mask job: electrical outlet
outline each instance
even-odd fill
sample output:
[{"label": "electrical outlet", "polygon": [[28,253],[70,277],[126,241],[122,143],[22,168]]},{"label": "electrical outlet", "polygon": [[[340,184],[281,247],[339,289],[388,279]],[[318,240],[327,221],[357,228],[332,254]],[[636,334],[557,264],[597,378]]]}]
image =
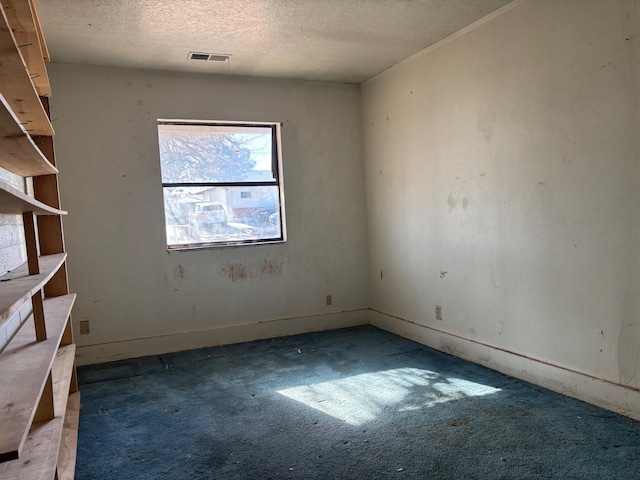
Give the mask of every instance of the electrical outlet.
[{"label": "electrical outlet", "polygon": [[90,334],[90,329],[89,320],[82,320],[79,322],[80,330],[80,334],[83,335]]},{"label": "electrical outlet", "polygon": [[326,305],[328,306],[332,305],[332,297],[331,295],[327,295],[326,298]]},{"label": "electrical outlet", "polygon": [[435,316],[436,320],[442,320],[442,307],[438,305],[436,305],[435,308]]}]

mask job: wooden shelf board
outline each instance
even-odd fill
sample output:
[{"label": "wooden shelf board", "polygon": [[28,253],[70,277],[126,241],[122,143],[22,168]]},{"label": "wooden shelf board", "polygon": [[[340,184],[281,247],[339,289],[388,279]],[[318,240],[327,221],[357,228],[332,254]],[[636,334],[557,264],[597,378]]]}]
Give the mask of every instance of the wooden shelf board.
[{"label": "wooden shelf board", "polygon": [[35,176],[58,173],[58,171],[49,161],[40,150],[29,135],[25,132],[19,121],[14,114],[4,97],[0,93],[0,166],[10,171],[22,176]]},{"label": "wooden shelf board", "polygon": [[[75,362],[76,344],[67,345],[59,347],[55,357],[52,369],[54,395],[55,417],[65,418],[66,413],[68,396],[69,398],[71,379],[71,373],[74,368]],[[56,450],[56,459],[57,457],[57,449]]]},{"label": "wooden shelf board", "polygon": [[42,49],[41,34],[32,9],[31,1],[19,0],[2,0],[2,5],[16,42],[19,48],[33,83],[39,96],[51,96],[51,89],[45,63],[44,54]]},{"label": "wooden shelf board", "polygon": [[75,468],[77,453],[77,445],[79,421],[80,409],[80,392],[76,392],[69,395],[64,423],[64,428],[57,461],[58,469],[58,480],[73,480],[75,472]]},{"label": "wooden shelf board", "polygon": [[41,49],[43,56],[45,62],[50,62],[50,56],[44,37],[42,30],[41,25],[37,11],[37,8],[33,0],[29,0],[35,23],[38,34],[38,37],[41,45]]},{"label": "wooden shelf board", "polygon": [[74,364],[75,352],[75,344],[60,348],[57,354],[52,369],[54,384],[54,402],[56,406],[56,410],[54,418],[50,420],[33,424],[29,432],[20,458],[9,462],[0,463],[0,477],[4,480],[19,480],[53,479],[56,473],[59,450],[64,429],[66,406],[69,395],[69,389],[72,369]]},{"label": "wooden shelf board", "polygon": [[27,301],[31,298],[35,292],[42,289],[44,285],[60,268],[63,264],[66,258],[66,253],[43,256],[39,257],[40,274],[34,275],[28,275],[27,264],[25,263],[13,271],[1,277],[0,278],[0,322],[4,322],[14,313]]},{"label": "wooden shelf board", "polygon": [[54,208],[27,195],[4,180],[0,180],[0,213],[15,214],[26,212],[33,212],[38,215],[64,215],[68,212]]},{"label": "wooden shelf board", "polygon": [[[22,450],[37,408],[38,403],[49,373],[55,360],[58,364],[53,368],[54,390],[54,401],[56,401],[56,381],[58,385],[66,380],[61,380],[60,369],[67,368],[67,362],[73,363],[75,352],[75,344],[58,348],[75,299],[74,294],[44,300],[44,304],[47,327],[48,339],[40,342],[36,342],[33,322],[26,322],[0,357],[0,376],[5,384],[13,387],[0,390],[0,461],[4,462],[18,458],[23,459]],[[2,470],[4,463],[0,463],[0,478],[5,478]],[[56,416],[64,417],[64,413],[56,412]],[[70,378],[66,383],[67,394]],[[24,478],[37,478],[28,476]]]},{"label": "wooden shelf board", "polygon": [[19,307],[17,312],[11,315],[9,319],[0,323],[0,354],[19,330],[33,312],[33,304],[32,299],[29,299]]},{"label": "wooden shelf board", "polygon": [[23,57],[17,48],[13,33],[9,25],[4,9],[0,8],[0,63],[2,67],[0,71],[0,88],[8,103],[26,131],[31,135],[43,135],[52,136],[54,131],[25,65]]},{"label": "wooden shelf board", "polygon": [[14,460],[0,464],[0,477],[4,480],[24,480],[47,479],[54,479],[55,473],[55,464],[52,466],[47,463],[52,454],[52,445],[60,441],[63,428],[64,418],[56,417],[50,421],[34,424],[28,436],[24,450],[23,456],[19,459]]}]

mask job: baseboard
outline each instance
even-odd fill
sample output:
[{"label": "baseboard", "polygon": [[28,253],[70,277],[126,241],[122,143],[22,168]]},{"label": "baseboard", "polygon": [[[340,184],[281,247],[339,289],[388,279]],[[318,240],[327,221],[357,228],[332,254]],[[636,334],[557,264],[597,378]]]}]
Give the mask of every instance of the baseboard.
[{"label": "baseboard", "polygon": [[152,337],[77,347],[77,365],[85,365],[220,345],[370,324],[374,326],[460,358],[479,364],[500,372],[630,417],[640,421],[640,391],[602,379],[468,339],[397,317],[369,309],[362,309],[352,311],[281,319]]},{"label": "baseboard", "polygon": [[350,311],[272,320],[232,326],[218,327],[205,330],[185,332],[166,335],[85,346],[78,346],[76,360],[78,365],[87,365],[143,356],[154,355],[212,346],[216,346],[277,337],[364,325],[368,324],[369,309]]},{"label": "baseboard", "polygon": [[627,416],[640,421],[640,391],[603,379],[538,360],[523,356],[519,354],[451,334],[377,311],[371,310],[369,316],[371,325],[412,340],[435,349],[484,366],[511,376]]}]

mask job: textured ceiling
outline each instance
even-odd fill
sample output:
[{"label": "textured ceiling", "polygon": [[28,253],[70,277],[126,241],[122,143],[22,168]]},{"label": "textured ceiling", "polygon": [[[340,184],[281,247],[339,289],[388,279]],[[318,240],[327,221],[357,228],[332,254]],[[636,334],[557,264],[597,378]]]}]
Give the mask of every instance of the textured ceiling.
[{"label": "textured ceiling", "polygon": [[[494,11],[512,0],[35,0],[53,62],[146,68],[178,71],[224,73],[240,75],[293,78],[311,80],[360,83]],[[196,61],[186,59],[189,51],[231,54],[229,62]]]}]

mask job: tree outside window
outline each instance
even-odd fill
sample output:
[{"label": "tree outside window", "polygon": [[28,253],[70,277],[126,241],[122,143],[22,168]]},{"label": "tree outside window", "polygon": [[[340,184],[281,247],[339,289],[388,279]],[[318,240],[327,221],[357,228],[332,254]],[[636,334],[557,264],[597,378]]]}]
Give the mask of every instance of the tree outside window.
[{"label": "tree outside window", "polygon": [[280,123],[249,123],[158,120],[159,151],[163,186],[167,245],[169,249],[181,249],[279,242],[285,241],[283,190],[281,181]]}]

